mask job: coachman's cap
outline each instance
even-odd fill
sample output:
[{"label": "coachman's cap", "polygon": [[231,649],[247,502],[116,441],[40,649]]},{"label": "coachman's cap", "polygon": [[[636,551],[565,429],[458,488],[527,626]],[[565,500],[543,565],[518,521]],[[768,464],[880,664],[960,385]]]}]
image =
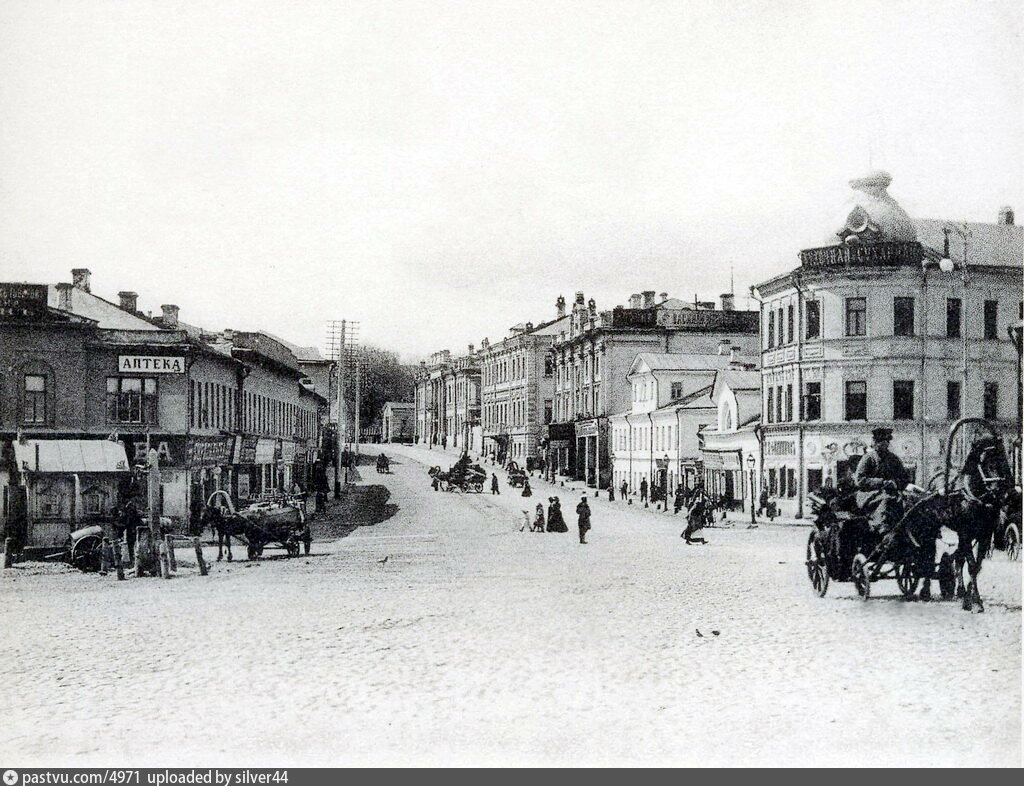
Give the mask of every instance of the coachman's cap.
[{"label": "coachman's cap", "polygon": [[872,439],[878,441],[891,441],[893,434],[892,429],[883,427],[879,427],[872,430]]}]

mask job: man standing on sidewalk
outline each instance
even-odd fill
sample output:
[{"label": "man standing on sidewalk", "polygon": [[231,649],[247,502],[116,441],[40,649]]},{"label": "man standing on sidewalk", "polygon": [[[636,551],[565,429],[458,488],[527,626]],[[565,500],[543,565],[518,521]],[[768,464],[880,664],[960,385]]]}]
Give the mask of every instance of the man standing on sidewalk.
[{"label": "man standing on sidewalk", "polygon": [[491,486],[491,491],[492,495],[500,495],[498,478],[496,474],[492,473]]},{"label": "man standing on sidewalk", "polygon": [[591,512],[586,496],[584,495],[577,507],[579,538],[581,544],[586,544],[586,535],[592,526],[590,524]]},{"label": "man standing on sidewalk", "polygon": [[646,478],[642,478],[640,485],[640,501],[644,503],[646,507],[648,492],[648,484]]}]

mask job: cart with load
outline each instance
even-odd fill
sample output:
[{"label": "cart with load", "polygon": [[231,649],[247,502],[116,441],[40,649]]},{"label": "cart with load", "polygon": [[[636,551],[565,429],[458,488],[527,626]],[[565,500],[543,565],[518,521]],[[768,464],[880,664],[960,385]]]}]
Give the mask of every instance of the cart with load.
[{"label": "cart with load", "polygon": [[507,473],[507,481],[510,487],[515,488],[522,488],[525,484],[528,477],[527,472],[514,461],[510,461],[506,467]]}]

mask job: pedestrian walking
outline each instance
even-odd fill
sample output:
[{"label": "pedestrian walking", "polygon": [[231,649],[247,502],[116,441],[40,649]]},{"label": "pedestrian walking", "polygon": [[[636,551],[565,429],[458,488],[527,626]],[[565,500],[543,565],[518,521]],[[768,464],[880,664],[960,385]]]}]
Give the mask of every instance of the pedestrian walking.
[{"label": "pedestrian walking", "polygon": [[561,511],[559,497],[551,497],[549,501],[547,527],[547,532],[559,532],[561,533],[568,532],[568,528],[565,522]]},{"label": "pedestrian walking", "polygon": [[688,512],[687,517],[687,526],[681,534],[685,541],[689,545],[695,543],[704,544],[707,540],[694,536],[698,531],[704,528],[709,510],[706,496],[694,497],[693,503]]},{"label": "pedestrian walking", "polygon": [[640,485],[640,501],[644,503],[646,508],[647,505],[648,491],[648,484],[646,478],[642,478]]},{"label": "pedestrian walking", "polygon": [[628,485],[625,480],[621,482],[620,491],[620,497],[624,502],[627,498],[628,490]]},{"label": "pedestrian walking", "polygon": [[532,497],[532,489],[529,482],[528,478],[524,480],[522,493],[522,497]]},{"label": "pedestrian walking", "polygon": [[539,502],[536,506],[535,511],[535,515],[533,523],[531,527],[531,532],[544,532],[546,524],[545,519],[544,504]]},{"label": "pedestrian walking", "polygon": [[591,528],[590,519],[591,521],[591,511],[585,494],[576,508],[578,519],[579,540],[581,544],[586,544],[586,534]]},{"label": "pedestrian walking", "polygon": [[491,491],[492,495],[500,495],[499,484],[498,480],[497,475],[492,473],[491,486]]}]

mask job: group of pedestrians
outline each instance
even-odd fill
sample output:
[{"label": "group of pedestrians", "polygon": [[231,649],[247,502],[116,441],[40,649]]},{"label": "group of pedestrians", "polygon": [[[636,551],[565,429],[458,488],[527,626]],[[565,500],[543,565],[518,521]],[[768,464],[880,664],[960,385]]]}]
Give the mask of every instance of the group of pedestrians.
[{"label": "group of pedestrians", "polygon": [[[548,507],[546,517],[543,503],[537,503],[535,511],[535,516],[530,528],[531,532],[547,532],[564,533],[569,531],[561,510],[560,499],[556,496],[548,499]],[[578,523],[579,540],[582,545],[587,543],[586,536],[591,528],[591,511],[585,494],[576,508]]]}]

